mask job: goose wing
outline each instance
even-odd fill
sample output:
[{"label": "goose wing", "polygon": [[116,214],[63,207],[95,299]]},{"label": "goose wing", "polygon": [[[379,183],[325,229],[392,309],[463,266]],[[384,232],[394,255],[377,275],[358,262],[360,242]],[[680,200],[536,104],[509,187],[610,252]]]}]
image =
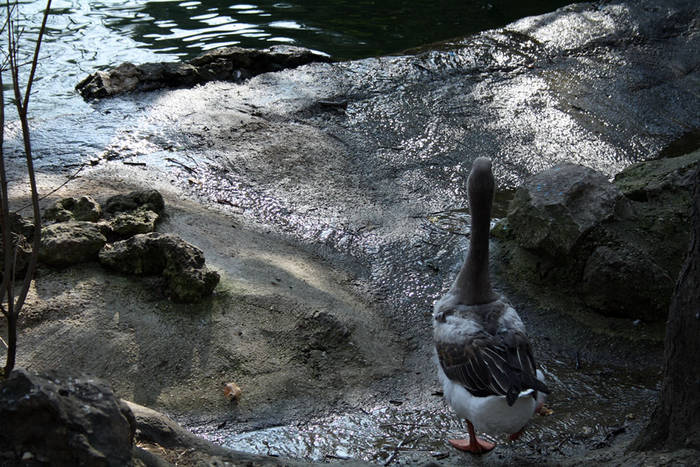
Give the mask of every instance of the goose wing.
[{"label": "goose wing", "polygon": [[511,331],[491,335],[484,331],[474,334],[469,340],[458,343],[439,341],[435,343],[440,364],[446,376],[452,380],[460,383],[473,395],[479,397],[492,396],[505,396],[509,405],[513,405],[520,392],[529,389],[550,393],[546,385],[537,379],[534,359],[529,341],[524,333]]}]

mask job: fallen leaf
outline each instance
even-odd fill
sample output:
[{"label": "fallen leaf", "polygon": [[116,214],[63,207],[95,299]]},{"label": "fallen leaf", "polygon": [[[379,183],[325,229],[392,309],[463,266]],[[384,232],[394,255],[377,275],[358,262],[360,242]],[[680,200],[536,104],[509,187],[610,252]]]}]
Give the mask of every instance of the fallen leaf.
[{"label": "fallen leaf", "polygon": [[230,382],[224,385],[224,394],[229,400],[233,400],[237,401],[241,398],[242,391],[236,383]]}]

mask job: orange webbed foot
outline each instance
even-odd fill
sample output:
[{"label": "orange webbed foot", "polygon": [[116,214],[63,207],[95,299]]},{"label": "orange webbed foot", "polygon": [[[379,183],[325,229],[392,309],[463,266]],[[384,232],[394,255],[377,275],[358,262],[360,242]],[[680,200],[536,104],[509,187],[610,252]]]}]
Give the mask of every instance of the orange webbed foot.
[{"label": "orange webbed foot", "polygon": [[469,452],[475,454],[483,454],[495,448],[495,444],[476,437],[472,438],[466,439],[449,439],[448,441],[453,447],[457,449],[465,452]]}]

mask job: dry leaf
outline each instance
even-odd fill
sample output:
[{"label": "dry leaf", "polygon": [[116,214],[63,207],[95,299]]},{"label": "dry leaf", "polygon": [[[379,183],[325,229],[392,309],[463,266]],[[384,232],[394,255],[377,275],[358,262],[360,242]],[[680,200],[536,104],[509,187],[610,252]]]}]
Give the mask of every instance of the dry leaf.
[{"label": "dry leaf", "polygon": [[224,384],[224,394],[229,400],[233,400],[238,401],[242,393],[242,391],[238,385],[232,382]]}]

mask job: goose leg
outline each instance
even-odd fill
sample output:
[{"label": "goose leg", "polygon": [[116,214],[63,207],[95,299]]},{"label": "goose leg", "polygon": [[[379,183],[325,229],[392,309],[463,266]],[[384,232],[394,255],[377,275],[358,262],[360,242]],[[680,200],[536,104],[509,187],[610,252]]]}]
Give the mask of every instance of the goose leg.
[{"label": "goose leg", "polygon": [[448,442],[454,447],[459,450],[476,454],[484,453],[492,450],[495,446],[493,443],[480,439],[476,436],[474,428],[472,424],[469,420],[466,420],[468,427],[469,435],[469,439],[449,439]]},{"label": "goose leg", "polygon": [[510,441],[514,441],[518,439],[521,436],[525,429],[525,427],[523,427],[517,432],[509,435],[509,439]]}]

